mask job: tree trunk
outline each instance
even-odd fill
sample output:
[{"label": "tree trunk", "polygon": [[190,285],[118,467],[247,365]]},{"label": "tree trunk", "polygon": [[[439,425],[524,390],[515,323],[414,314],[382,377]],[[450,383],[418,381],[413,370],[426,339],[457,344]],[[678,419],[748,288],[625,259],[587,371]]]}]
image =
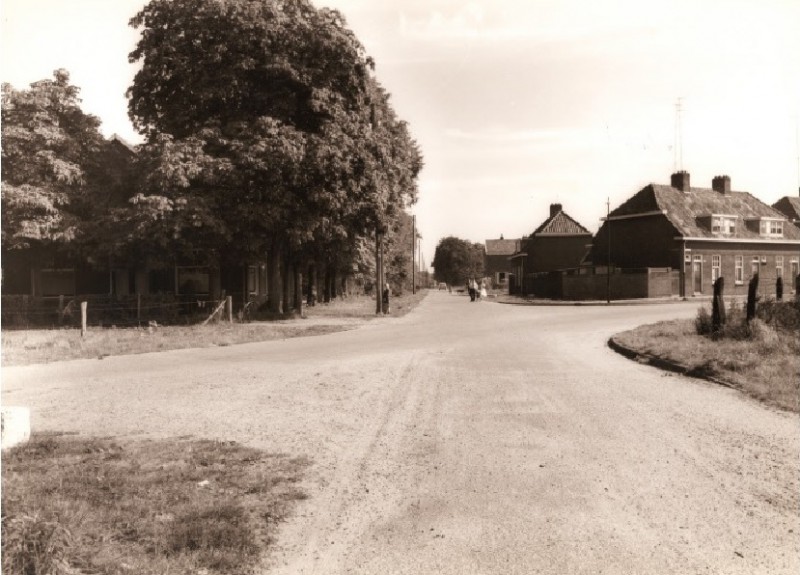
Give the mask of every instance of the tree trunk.
[{"label": "tree trunk", "polygon": [[283,280],[281,272],[283,255],[282,243],[278,240],[274,240],[270,248],[268,265],[269,281],[269,308],[271,312],[278,314],[283,314]]},{"label": "tree trunk", "polygon": [[283,264],[283,276],[282,303],[284,312],[289,313],[292,308],[292,297],[293,267],[288,257],[285,257]]},{"label": "tree trunk", "polygon": [[330,267],[326,265],[323,281],[323,301],[328,304],[331,300],[330,285]]},{"label": "tree trunk", "polygon": [[302,285],[303,281],[301,269],[302,269],[299,263],[295,263],[294,267],[294,309],[302,315],[303,305],[303,292]]},{"label": "tree trunk", "polygon": [[331,295],[332,299],[336,299],[340,295],[338,292],[338,273],[336,268],[332,268],[331,273]]},{"label": "tree trunk", "polygon": [[310,306],[314,306],[316,303],[318,291],[317,278],[316,266],[310,263],[308,271],[308,285],[307,304]]}]

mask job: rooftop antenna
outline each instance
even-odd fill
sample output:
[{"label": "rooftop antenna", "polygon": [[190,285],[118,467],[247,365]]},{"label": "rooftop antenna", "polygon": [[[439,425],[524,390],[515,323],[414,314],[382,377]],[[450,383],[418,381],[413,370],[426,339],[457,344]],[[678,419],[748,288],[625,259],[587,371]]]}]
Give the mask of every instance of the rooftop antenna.
[{"label": "rooftop antenna", "polygon": [[797,164],[798,188],[800,191],[800,116],[794,116],[795,122],[796,142]]},{"label": "rooftop antenna", "polygon": [[683,170],[682,151],[682,115],[683,107],[682,103],[683,97],[678,97],[675,106],[676,110],[675,123],[675,142],[673,147],[674,157],[674,171]]}]

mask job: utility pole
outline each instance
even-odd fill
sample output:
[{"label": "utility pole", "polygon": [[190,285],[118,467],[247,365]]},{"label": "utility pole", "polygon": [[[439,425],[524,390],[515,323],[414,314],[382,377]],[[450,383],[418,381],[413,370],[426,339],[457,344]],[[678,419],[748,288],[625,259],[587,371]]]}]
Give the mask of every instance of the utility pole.
[{"label": "utility pole", "polygon": [[375,266],[376,264],[376,279],[375,283],[376,295],[376,314],[380,315],[382,311],[382,263],[381,259],[382,255],[382,235],[379,228],[376,225]]},{"label": "utility pole", "polygon": [[417,244],[416,233],[416,216],[412,214],[412,294],[416,294],[416,248]]},{"label": "utility pole", "polygon": [[610,304],[610,289],[611,267],[611,232],[610,209],[610,196],[607,200],[607,215],[606,219],[608,240],[607,245],[607,304]]}]

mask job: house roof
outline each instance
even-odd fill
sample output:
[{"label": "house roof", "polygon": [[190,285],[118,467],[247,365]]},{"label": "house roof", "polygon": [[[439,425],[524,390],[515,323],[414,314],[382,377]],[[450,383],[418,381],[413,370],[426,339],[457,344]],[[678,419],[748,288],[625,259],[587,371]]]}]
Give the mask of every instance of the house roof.
[{"label": "house roof", "polygon": [[519,239],[487,239],[485,242],[486,250],[485,252],[487,256],[508,256],[516,252],[519,248]]},{"label": "house roof", "polygon": [[589,231],[562,210],[559,210],[547,219],[533,232],[532,236],[559,235],[592,235]]},{"label": "house roof", "polygon": [[[702,218],[707,218],[713,214],[735,216],[740,220],[759,218],[777,218],[786,219],[784,215],[756,198],[749,193],[732,191],[725,195],[710,188],[701,188],[691,187],[687,193],[668,185],[650,184],[636,194],[610,213],[611,218],[619,216],[655,213],[663,213],[676,229],[679,235],[692,238],[717,237],[711,230],[710,225]],[[761,237],[757,230],[748,228],[742,220],[741,225],[735,226],[735,232],[728,237],[735,239],[757,239]],[[784,226],[784,239],[800,239],[800,230],[793,226]]]},{"label": "house roof", "polygon": [[782,213],[788,218],[793,221],[800,221],[800,197],[785,196],[771,206]]}]

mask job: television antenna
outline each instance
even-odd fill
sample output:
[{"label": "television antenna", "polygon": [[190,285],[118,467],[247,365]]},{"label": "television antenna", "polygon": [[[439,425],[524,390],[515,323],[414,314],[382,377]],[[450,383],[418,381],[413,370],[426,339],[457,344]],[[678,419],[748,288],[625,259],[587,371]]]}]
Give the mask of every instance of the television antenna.
[{"label": "television antenna", "polygon": [[673,148],[674,156],[674,171],[683,170],[683,161],[682,154],[683,150],[682,139],[682,127],[683,97],[678,97],[675,104],[676,113],[675,120],[675,140]]}]

